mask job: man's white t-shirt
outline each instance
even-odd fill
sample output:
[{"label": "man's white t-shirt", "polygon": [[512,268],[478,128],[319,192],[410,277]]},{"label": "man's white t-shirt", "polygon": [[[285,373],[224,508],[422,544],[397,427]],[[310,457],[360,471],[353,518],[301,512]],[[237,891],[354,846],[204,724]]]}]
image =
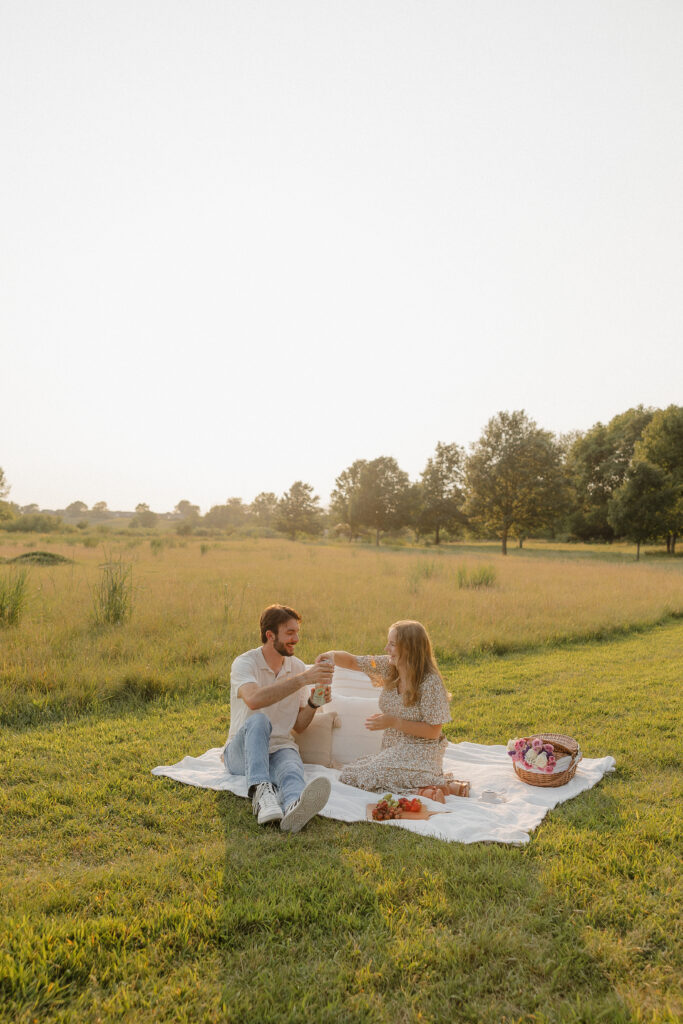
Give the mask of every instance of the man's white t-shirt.
[{"label": "man's white t-shirt", "polygon": [[[240,687],[246,683],[255,683],[261,687],[283,680],[287,675],[297,675],[305,671],[307,667],[304,662],[293,656],[285,657],[280,672],[276,675],[266,662],[261,646],[237,657],[232,664],[231,671],[230,701],[231,717],[228,740],[232,739],[250,716],[255,713],[238,694]],[[267,716],[273,726],[269,746],[269,753],[284,748],[298,749],[291,732],[301,707],[306,705],[310,692],[309,687],[303,687],[276,703],[258,710]]]}]

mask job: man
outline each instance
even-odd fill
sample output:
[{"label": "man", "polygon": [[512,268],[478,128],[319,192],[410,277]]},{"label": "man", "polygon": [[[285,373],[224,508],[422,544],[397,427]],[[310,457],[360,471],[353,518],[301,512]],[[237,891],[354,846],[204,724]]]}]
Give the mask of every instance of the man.
[{"label": "man", "polygon": [[275,603],[265,609],[260,620],[262,646],[238,656],[232,664],[230,701],[231,719],[229,734],[223,753],[223,760],[230,773],[246,775],[249,796],[259,825],[279,820],[281,830],[296,833],[323,808],[329,797],[331,786],[328,778],[318,777],[304,786],[303,764],[290,731],[302,732],[311,722],[317,710],[307,686],[325,687],[325,703],[331,699],[329,686],[334,669],[332,663],[318,663],[307,669],[304,663],[293,655],[299,636],[301,617],[295,610]]}]

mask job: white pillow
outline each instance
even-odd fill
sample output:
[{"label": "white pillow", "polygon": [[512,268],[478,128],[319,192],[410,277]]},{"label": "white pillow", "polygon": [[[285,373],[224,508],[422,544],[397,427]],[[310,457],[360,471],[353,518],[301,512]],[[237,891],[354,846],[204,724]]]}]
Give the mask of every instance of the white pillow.
[{"label": "white pillow", "polygon": [[371,693],[366,697],[355,697],[342,695],[335,693],[336,687],[333,686],[333,700],[325,706],[327,710],[336,712],[338,716],[337,725],[332,732],[332,758],[334,767],[341,767],[357,758],[378,753],[381,747],[383,730],[369,730],[365,728],[365,721],[371,715],[379,712],[379,691],[370,685]]},{"label": "white pillow", "polygon": [[333,730],[339,728],[341,724],[337,714],[329,711],[325,708],[317,712],[309,726],[301,733],[292,730],[292,736],[297,744],[303,763],[308,764],[318,764],[328,767],[334,767],[333,746]]},{"label": "white pillow", "polygon": [[[333,670],[332,685],[332,695],[336,695],[364,697],[376,699],[381,688],[374,685],[368,675],[360,671],[342,668],[337,666]],[[307,669],[312,667],[311,663],[306,665]]]},{"label": "white pillow", "polygon": [[333,697],[337,695],[348,697],[360,697],[372,699],[377,699],[380,689],[374,686],[368,676],[363,672],[335,667],[332,683],[332,691]]}]

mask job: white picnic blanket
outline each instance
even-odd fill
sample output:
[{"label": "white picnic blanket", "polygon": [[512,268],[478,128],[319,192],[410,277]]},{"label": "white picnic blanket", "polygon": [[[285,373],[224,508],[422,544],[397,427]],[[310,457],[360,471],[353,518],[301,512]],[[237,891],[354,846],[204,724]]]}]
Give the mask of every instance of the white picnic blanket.
[{"label": "white picnic blanket", "polygon": [[[574,778],[564,786],[553,788],[531,787],[517,778],[505,746],[461,742],[457,744],[449,743],[444,758],[444,773],[452,772],[455,778],[472,782],[469,798],[447,797],[445,805],[426,800],[422,801],[428,809],[445,811],[425,821],[392,820],[381,824],[407,829],[418,834],[453,842],[470,843],[483,841],[525,845],[549,809],[593,787],[606,773],[615,770],[615,759],[610,756],[597,759],[584,758],[578,765]],[[188,785],[216,790],[227,790],[241,797],[247,797],[246,778],[242,775],[232,775],[225,768],[220,758],[222,748],[212,748],[199,757],[187,756],[175,765],[155,767],[151,773],[156,776],[165,776]],[[319,775],[327,776],[332,784],[330,799],[320,815],[346,822],[366,821],[366,807],[383,794],[372,794],[339,782],[339,771],[317,765],[304,765],[306,782]],[[481,798],[484,791],[492,791],[499,802],[491,802]]]}]

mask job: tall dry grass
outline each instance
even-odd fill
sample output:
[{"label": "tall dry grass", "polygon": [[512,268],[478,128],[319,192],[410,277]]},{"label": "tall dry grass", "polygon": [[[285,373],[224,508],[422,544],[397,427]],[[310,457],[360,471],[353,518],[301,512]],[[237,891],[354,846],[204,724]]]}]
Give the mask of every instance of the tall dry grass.
[{"label": "tall dry grass", "polygon": [[[74,560],[70,565],[35,568],[31,575],[27,607],[19,626],[3,634],[0,655],[0,721],[20,724],[66,705],[77,707],[137,694],[145,699],[172,691],[225,685],[234,655],[259,643],[258,618],[263,606],[276,600],[294,605],[305,616],[299,653],[307,661],[331,645],[359,652],[382,650],[388,625],[398,618],[417,618],[428,626],[441,661],[474,654],[556,644],[568,639],[596,637],[656,622],[672,614],[683,615],[683,573],[661,563],[608,564],[605,560],[567,557],[504,558],[489,548],[481,553],[404,551],[304,544],[281,540],[227,540],[214,543],[202,553],[200,542],[189,539],[176,546],[152,549],[148,541],[132,544],[107,538],[107,549],[51,545],[52,549]],[[119,625],[95,627],[92,621],[92,595],[105,563],[117,558],[134,569],[133,616]],[[476,574],[484,566],[494,569],[494,585],[471,589],[458,586],[458,573]],[[0,546],[1,556],[10,557],[25,549],[18,543]]]}]

